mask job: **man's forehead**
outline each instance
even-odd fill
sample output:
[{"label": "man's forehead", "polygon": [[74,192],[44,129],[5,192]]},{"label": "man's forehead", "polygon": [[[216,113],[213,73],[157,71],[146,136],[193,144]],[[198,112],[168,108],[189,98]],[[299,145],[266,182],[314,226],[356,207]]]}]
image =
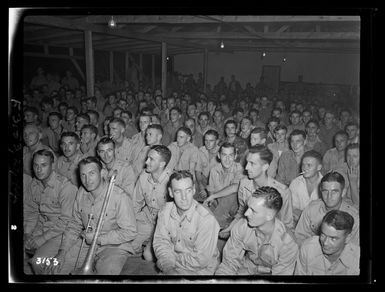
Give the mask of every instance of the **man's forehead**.
[{"label": "man's forehead", "polygon": [[187,176],[187,178],[183,178],[178,180],[174,179],[171,181],[171,185],[172,189],[185,189],[189,188],[193,186],[193,182],[190,177],[189,179]]}]

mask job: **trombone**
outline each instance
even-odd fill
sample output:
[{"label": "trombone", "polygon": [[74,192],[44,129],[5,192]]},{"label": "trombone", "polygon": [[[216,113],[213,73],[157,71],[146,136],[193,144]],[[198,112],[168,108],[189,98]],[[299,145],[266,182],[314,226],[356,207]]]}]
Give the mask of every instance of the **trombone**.
[{"label": "trombone", "polygon": [[[94,259],[96,248],[96,243],[103,224],[105,215],[107,208],[111,195],[112,190],[114,185],[117,173],[116,169],[110,179],[110,180],[106,196],[105,197],[100,215],[98,221],[95,233],[90,247],[84,262],[80,270],[75,271],[75,274],[86,275],[93,274],[92,269],[92,264]],[[84,238],[83,241],[84,243]]]}]

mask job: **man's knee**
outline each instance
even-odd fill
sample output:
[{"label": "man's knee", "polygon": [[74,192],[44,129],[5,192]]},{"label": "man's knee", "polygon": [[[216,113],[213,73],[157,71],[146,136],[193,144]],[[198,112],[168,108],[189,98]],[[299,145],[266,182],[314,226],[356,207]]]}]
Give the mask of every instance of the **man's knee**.
[{"label": "man's knee", "polygon": [[95,270],[96,268],[96,273],[100,275],[120,275],[120,274],[127,259],[127,256],[122,256],[119,260],[115,257],[108,258],[104,260],[100,261],[100,260],[96,263]]}]

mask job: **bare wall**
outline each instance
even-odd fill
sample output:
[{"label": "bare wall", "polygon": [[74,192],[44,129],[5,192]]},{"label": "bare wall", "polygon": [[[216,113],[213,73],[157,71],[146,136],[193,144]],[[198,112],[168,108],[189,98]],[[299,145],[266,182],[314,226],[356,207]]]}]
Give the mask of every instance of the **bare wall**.
[{"label": "bare wall", "polygon": [[[303,82],[318,83],[359,85],[359,70],[360,54],[354,54],[307,53],[269,53],[269,51],[262,61],[260,52],[240,52],[235,54],[225,53],[209,53],[208,58],[208,83],[214,86],[219,80],[222,75],[227,83],[230,79],[230,75],[234,74],[243,87],[248,81],[254,86],[259,79],[264,65],[274,65],[281,66],[281,81],[294,82],[298,80],[298,75],[303,75]],[[192,73],[196,79],[199,72],[203,72],[203,53],[201,54],[192,54],[178,55],[174,57],[174,70],[186,74]],[[287,61],[281,62],[285,56]]]}]

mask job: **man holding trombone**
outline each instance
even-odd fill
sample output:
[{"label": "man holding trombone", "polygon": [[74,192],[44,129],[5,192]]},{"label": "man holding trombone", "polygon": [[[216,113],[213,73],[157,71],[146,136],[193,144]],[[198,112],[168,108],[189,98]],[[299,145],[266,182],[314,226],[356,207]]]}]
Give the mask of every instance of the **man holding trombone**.
[{"label": "man holding trombone", "polygon": [[[110,183],[104,180],[101,175],[102,165],[99,159],[95,157],[86,157],[79,162],[79,168],[82,185],[79,190],[75,201],[72,220],[68,224],[63,236],[60,247],[48,257],[53,256],[54,262],[44,268],[44,274],[68,274],[72,273],[81,274],[119,275],[129,255],[133,253],[132,241],[137,235],[136,222],[132,202],[128,195],[119,187],[113,185],[116,174],[112,176]],[[79,267],[75,266],[77,263],[83,264]]]}]

